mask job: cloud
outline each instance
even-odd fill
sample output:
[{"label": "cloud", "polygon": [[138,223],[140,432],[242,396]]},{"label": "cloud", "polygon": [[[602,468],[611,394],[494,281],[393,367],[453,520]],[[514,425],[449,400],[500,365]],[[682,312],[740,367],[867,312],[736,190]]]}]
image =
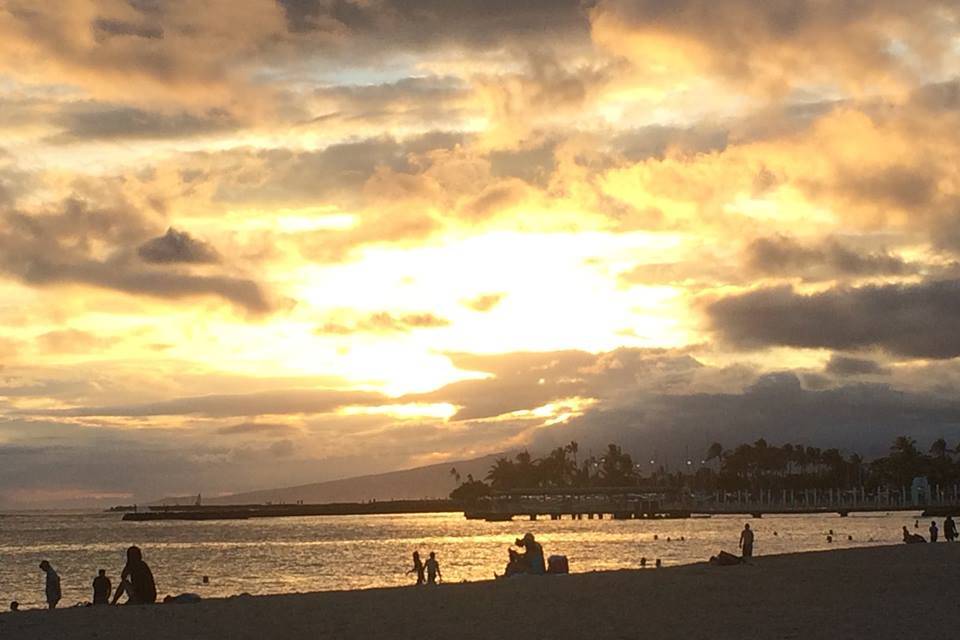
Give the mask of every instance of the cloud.
[{"label": "cloud", "polygon": [[850,86],[868,86],[868,82],[888,82],[921,77],[951,57],[951,22],[957,18],[957,6],[948,0],[921,0],[908,7],[895,0],[823,3],[776,0],[760,4],[747,0],[735,0],[719,4],[706,0],[600,0],[590,12],[594,40],[612,53],[626,56],[642,69],[669,80],[673,74],[720,76],[741,85],[755,86],[780,93],[813,82],[842,82]]},{"label": "cloud", "polygon": [[890,371],[873,360],[845,356],[838,354],[832,354],[830,359],[826,365],[824,371],[828,373],[844,377],[848,376],[869,375],[889,375]]},{"label": "cloud", "polygon": [[377,312],[351,324],[332,322],[325,324],[315,332],[321,334],[347,335],[357,333],[374,333],[383,334],[399,332],[407,332],[417,329],[443,328],[449,325],[450,321],[430,313],[410,313],[398,315],[387,312]]},{"label": "cloud", "polygon": [[[251,313],[260,314],[273,310],[273,304],[259,284],[250,279],[223,274],[196,274],[178,269],[146,267],[132,259],[133,247],[142,244],[153,231],[153,225],[139,213],[126,207],[97,209],[80,200],[68,199],[58,211],[32,215],[16,212],[0,213],[0,270],[31,286],[41,287],[69,283],[84,284],[131,294],[170,299],[180,299],[203,295],[220,297]],[[149,257],[175,257],[170,245],[175,238],[164,236],[159,243],[147,243]],[[187,241],[185,247],[196,252],[198,246]],[[107,252],[97,248],[109,247]]]},{"label": "cloud", "polygon": [[852,350],[867,348],[880,348],[893,355],[910,358],[946,359],[960,356],[960,335],[956,330],[960,317],[960,280],[942,280],[916,283],[832,288],[819,293],[801,294],[788,287],[766,288],[722,298],[708,305],[706,311],[712,329],[722,340],[741,348],[760,348],[774,346]]},{"label": "cloud", "polygon": [[137,250],[138,255],[145,261],[151,263],[215,263],[220,261],[220,256],[214,247],[208,243],[194,238],[187,233],[170,227],[164,235],[150,240],[139,246]]},{"label": "cloud", "polygon": [[52,415],[78,417],[89,416],[107,417],[112,416],[141,417],[155,416],[198,415],[213,417],[225,417],[314,413],[329,413],[340,407],[351,405],[365,405],[386,404],[386,396],[371,392],[330,390],[291,389],[241,394],[219,394],[178,398],[154,403],[108,406],[83,407],[42,412],[42,415]]},{"label": "cloud", "polygon": [[183,111],[170,114],[131,107],[107,105],[98,103],[82,103],[64,107],[52,122],[63,130],[49,139],[56,143],[68,143],[97,140],[161,139],[184,138],[224,132],[237,129],[242,125],[223,109],[212,108],[199,115]]},{"label": "cloud", "polygon": [[777,444],[789,442],[821,447],[836,447],[870,457],[885,454],[894,438],[905,434],[924,443],[942,436],[953,442],[960,438],[960,404],[954,399],[944,400],[925,393],[906,393],[884,385],[857,384],[822,390],[805,390],[796,375],[787,371],[762,376],[753,385],[735,393],[640,394],[615,405],[600,405],[562,425],[539,430],[531,446],[541,450],[575,440],[579,442],[581,451],[604,448],[609,441],[619,443],[640,459],[657,458],[656,464],[675,465],[688,458],[699,459],[711,442],[718,441],[726,447],[763,438]]},{"label": "cloud", "polygon": [[293,425],[282,423],[252,422],[244,422],[218,428],[215,432],[220,435],[261,435],[274,437],[278,437],[286,435],[297,428]]},{"label": "cloud", "polygon": [[480,312],[486,312],[491,310],[499,304],[506,296],[506,294],[500,293],[494,293],[492,294],[484,294],[471,299],[465,300],[464,304],[475,311]]},{"label": "cloud", "polygon": [[787,235],[756,239],[748,245],[746,252],[746,266],[757,274],[793,277],[801,277],[808,280],[829,279],[840,276],[905,275],[917,271],[917,267],[909,264],[898,256],[884,252],[862,253],[847,247],[835,240],[829,240],[813,246],[802,244]]},{"label": "cloud", "polygon": [[45,351],[51,353],[72,353],[93,351],[105,349],[115,342],[115,340],[88,332],[74,329],[64,329],[43,333],[36,338],[37,345]]}]

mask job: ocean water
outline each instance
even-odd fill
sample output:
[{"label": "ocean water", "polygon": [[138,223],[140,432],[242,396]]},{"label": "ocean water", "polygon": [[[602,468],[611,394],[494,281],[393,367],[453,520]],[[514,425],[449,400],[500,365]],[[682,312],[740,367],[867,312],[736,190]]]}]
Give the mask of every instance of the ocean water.
[{"label": "ocean water", "polygon": [[[397,586],[410,584],[411,551],[436,551],[445,582],[488,580],[505,568],[508,547],[527,530],[533,532],[544,547],[545,555],[562,554],[569,557],[571,572],[639,568],[643,556],[651,569],[657,557],[667,566],[700,562],[722,549],[736,553],[740,530],[747,521],[756,532],[755,555],[899,543],[902,526],[926,535],[930,520],[921,520],[919,530],[913,528],[919,513],[898,512],[869,514],[765,516],[761,519],[727,516],[673,520],[546,520],[491,523],[465,520],[461,513],[257,519],[241,521],[178,522],[123,522],[119,513],[19,513],[0,515],[0,605],[4,611],[14,598],[27,608],[43,606],[44,575],[38,568],[39,561],[47,558],[61,575],[64,596],[60,607],[92,599],[91,584],[98,568],[105,568],[116,586],[127,545],[138,544],[155,574],[159,595],[195,592],[207,597]],[[828,531],[833,530],[833,542],[827,542]]]}]

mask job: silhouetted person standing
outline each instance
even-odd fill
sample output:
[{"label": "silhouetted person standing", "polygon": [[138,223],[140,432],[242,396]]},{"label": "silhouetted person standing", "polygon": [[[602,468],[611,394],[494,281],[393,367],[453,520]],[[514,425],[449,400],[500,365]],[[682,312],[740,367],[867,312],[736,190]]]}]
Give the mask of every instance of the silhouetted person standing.
[{"label": "silhouetted person standing", "polygon": [[98,570],[98,576],[93,579],[93,605],[108,605],[112,588],[111,580],[107,577],[104,569]]},{"label": "silhouetted person standing", "polygon": [[944,536],[947,541],[953,541],[957,539],[957,528],[952,516],[947,516],[944,522],[943,526],[944,532]]},{"label": "silhouetted person standing", "polygon": [[424,564],[420,557],[419,551],[413,551],[413,567],[406,574],[416,573],[417,577],[416,585],[422,585],[425,583],[424,568]]},{"label": "silhouetted person standing", "polygon": [[126,604],[153,604],[156,600],[156,587],[153,575],[148,565],[143,561],[141,550],[135,546],[130,546],[127,551],[127,562],[121,574],[121,581],[113,597],[112,604],[116,604],[122,594],[126,593],[128,598]]},{"label": "silhouetted person standing", "polygon": [[442,581],[442,576],[439,564],[436,559],[435,552],[431,551],[425,566],[427,573],[427,582],[429,585],[433,585],[437,584],[437,580],[439,577]]},{"label": "silhouetted person standing", "polygon": [[46,573],[45,590],[46,599],[49,609],[54,609],[62,597],[60,577],[47,560],[42,560],[38,567]]},{"label": "silhouetted person standing", "polygon": [[937,525],[935,521],[931,521],[929,529],[930,535],[930,542],[933,543],[937,542],[938,538],[938,529]]},{"label": "silhouetted person standing", "polygon": [[750,527],[749,523],[746,523],[743,530],[742,530],[739,542],[739,546],[742,551],[742,556],[744,559],[752,557],[753,553],[754,534]]}]

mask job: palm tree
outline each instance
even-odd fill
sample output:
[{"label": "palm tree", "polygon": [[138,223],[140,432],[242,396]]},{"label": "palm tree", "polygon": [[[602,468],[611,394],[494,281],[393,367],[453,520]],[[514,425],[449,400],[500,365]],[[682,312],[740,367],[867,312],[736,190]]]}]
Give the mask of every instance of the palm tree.
[{"label": "palm tree", "polygon": [[705,457],[705,461],[717,460],[717,471],[719,472],[723,454],[723,446],[718,442],[713,442],[708,448]]},{"label": "palm tree", "polygon": [[516,476],[515,467],[514,463],[505,457],[500,457],[494,463],[488,472],[486,478],[490,483],[492,488],[500,490],[505,490],[515,488]]},{"label": "palm tree", "polygon": [[458,485],[461,483],[461,476],[459,472],[457,471],[456,467],[454,467],[450,469],[450,474]]},{"label": "palm tree", "polygon": [[573,457],[573,462],[575,467],[578,465],[577,456],[579,450],[579,446],[576,441],[572,441],[564,447],[566,451],[570,453]]},{"label": "palm tree", "polygon": [[941,437],[934,441],[931,445],[929,452],[932,456],[938,459],[944,459],[946,456],[948,451],[948,447],[945,439]]}]

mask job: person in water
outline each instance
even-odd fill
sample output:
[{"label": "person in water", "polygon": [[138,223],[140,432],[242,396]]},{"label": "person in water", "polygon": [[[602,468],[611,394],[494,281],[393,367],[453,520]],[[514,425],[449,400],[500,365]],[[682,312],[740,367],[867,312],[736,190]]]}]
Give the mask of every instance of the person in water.
[{"label": "person in water", "polygon": [[45,588],[45,594],[47,603],[49,609],[55,609],[62,596],[60,577],[47,560],[42,560],[38,567],[46,573]]},{"label": "person in water", "polygon": [[435,552],[431,551],[425,566],[427,573],[427,584],[436,586],[438,577],[442,582],[442,575],[438,561],[437,562]]},{"label": "person in water", "polygon": [[946,540],[951,542],[957,539],[957,528],[952,516],[947,516],[944,522],[943,526],[944,532],[944,536]]},{"label": "person in water", "polygon": [[939,533],[936,521],[932,521],[929,528],[930,536],[930,542],[933,543],[937,542],[938,538],[938,533]]},{"label": "person in water", "polygon": [[97,577],[95,577],[92,584],[93,590],[93,605],[108,605],[110,601],[110,596],[112,589],[112,585],[110,580],[106,575],[105,569],[99,569]]},{"label": "person in water", "polygon": [[528,531],[522,538],[515,541],[516,545],[525,549],[524,553],[521,557],[528,573],[536,575],[542,575],[546,573],[546,568],[543,549],[541,545],[536,541],[534,535]]},{"label": "person in water", "polygon": [[112,604],[116,604],[121,596],[126,593],[128,598],[126,604],[154,604],[157,596],[156,587],[153,575],[149,567],[143,559],[141,550],[136,546],[132,546],[127,549],[127,562],[121,573],[121,581],[113,597]]},{"label": "person in water", "polygon": [[754,534],[750,527],[749,523],[746,523],[743,530],[742,530],[739,542],[739,547],[742,551],[742,558],[752,558],[753,552]]},{"label": "person in water", "polygon": [[420,556],[419,551],[413,551],[413,567],[406,574],[416,573],[417,577],[416,585],[423,585],[425,582],[424,572],[425,568]]}]

